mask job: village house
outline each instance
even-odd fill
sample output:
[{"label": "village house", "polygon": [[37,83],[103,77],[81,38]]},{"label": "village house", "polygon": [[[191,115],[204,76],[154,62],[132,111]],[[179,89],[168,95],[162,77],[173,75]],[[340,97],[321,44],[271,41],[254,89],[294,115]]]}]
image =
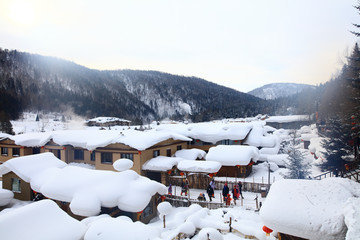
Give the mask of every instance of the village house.
[{"label": "village house", "polygon": [[114,164],[114,171],[104,171],[96,170],[74,166],[70,166],[56,157],[51,152],[14,158],[7,161],[0,166],[0,173],[3,177],[3,188],[10,190],[14,193],[14,198],[26,201],[37,200],[48,198],[53,200],[65,211],[77,219],[106,213],[114,217],[122,215],[126,215],[135,221],[139,220],[146,223],[156,215],[157,198],[156,194],[165,194],[167,190],[165,186],[157,182],[141,176],[133,171],[128,169],[132,168],[132,163],[129,159],[117,160]]},{"label": "village house", "polygon": [[130,126],[131,122],[131,121],[128,120],[115,117],[98,117],[96,118],[90,119],[86,121],[86,125],[91,127],[92,126],[107,128],[113,126]]},{"label": "village house", "polygon": [[268,125],[277,129],[282,129],[280,128],[289,129],[299,129],[303,126],[307,126],[314,122],[313,117],[308,115],[289,115],[287,116],[271,116],[265,119],[267,125]]}]

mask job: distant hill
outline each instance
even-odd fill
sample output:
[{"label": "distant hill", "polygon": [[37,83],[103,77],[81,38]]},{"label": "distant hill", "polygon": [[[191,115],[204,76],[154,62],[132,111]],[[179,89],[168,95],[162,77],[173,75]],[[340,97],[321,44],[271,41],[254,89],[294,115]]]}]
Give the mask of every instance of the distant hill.
[{"label": "distant hill", "polygon": [[24,110],[42,110],[54,112],[62,112],[70,108],[77,114],[88,118],[100,116],[110,116],[128,119],[137,124],[167,118],[178,120],[186,118],[195,121],[204,121],[221,118],[254,116],[258,114],[271,114],[271,108],[267,107],[266,101],[248,94],[215,84],[196,77],[188,77],[153,71],[118,70],[110,71],[101,71],[87,68],[71,62],[52,57],[48,57],[16,51],[5,50],[0,48],[0,113],[14,119]]},{"label": "distant hill", "polygon": [[316,87],[312,85],[305,84],[287,83],[271,83],[273,84],[268,84],[263,86],[259,88],[257,88],[247,93],[260,98],[268,100],[272,100],[284,97],[287,97],[301,92],[305,89],[308,88],[315,89]]}]

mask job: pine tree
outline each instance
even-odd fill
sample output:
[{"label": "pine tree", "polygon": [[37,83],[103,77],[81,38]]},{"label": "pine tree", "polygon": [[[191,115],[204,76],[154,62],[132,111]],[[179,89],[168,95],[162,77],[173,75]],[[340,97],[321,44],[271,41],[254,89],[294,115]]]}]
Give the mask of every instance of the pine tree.
[{"label": "pine tree", "polygon": [[285,177],[287,178],[294,179],[305,179],[309,177],[310,175],[310,165],[304,162],[305,158],[302,152],[293,146],[289,151],[288,156],[289,163],[286,167],[288,168],[289,172]]},{"label": "pine tree", "polygon": [[327,139],[323,140],[322,145],[327,151],[323,152],[325,159],[326,159],[324,163],[319,166],[324,170],[333,170],[334,172],[343,168],[347,161],[352,160],[352,148],[349,142],[351,140],[350,125],[346,124],[342,121],[340,117],[336,116],[329,119],[327,125],[329,129],[327,133]]}]

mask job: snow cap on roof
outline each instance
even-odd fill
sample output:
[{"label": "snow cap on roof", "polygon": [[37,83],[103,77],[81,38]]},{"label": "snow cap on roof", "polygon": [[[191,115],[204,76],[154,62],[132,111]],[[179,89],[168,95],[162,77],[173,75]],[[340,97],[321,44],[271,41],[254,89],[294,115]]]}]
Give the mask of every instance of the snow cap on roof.
[{"label": "snow cap on roof", "polygon": [[194,149],[184,149],[176,151],[174,155],[176,157],[178,157],[189,160],[203,159],[205,157],[206,153],[204,150],[198,149],[192,148]]},{"label": "snow cap on roof", "polygon": [[271,187],[267,198],[260,211],[260,215],[265,225],[270,228],[276,231],[307,239],[345,239],[346,229],[344,221],[344,204],[349,198],[360,197],[360,184],[348,179],[338,178],[327,178],[319,181],[315,180],[295,180],[291,179],[276,181]]},{"label": "snow cap on roof", "polygon": [[87,229],[85,225],[70,216],[59,208],[57,204],[51,200],[41,200],[12,210],[0,215],[0,235],[2,239],[12,240],[23,239],[29,239],[29,236],[33,236],[34,239],[41,240],[53,239],[54,240],[64,240],[62,239],[75,240],[82,239]]},{"label": "snow cap on roof", "polygon": [[233,166],[240,165],[244,166],[248,165],[251,161],[256,162],[259,158],[259,150],[255,147],[251,146],[235,145],[218,145],[218,146],[210,148],[208,153],[206,156],[206,161],[215,161],[219,162],[224,166]]},{"label": "snow cap on roof", "polygon": [[163,156],[160,156],[153,158],[145,162],[142,167],[142,170],[159,171],[166,171],[170,170],[180,162],[185,160],[185,159],[177,157],[169,157]]},{"label": "snow cap on roof", "polygon": [[272,116],[266,119],[265,121],[268,122],[285,123],[301,121],[309,121],[309,115],[288,115],[286,116]]},{"label": "snow cap on roof", "polygon": [[194,139],[199,139],[205,142],[215,143],[219,141],[227,139],[234,140],[243,140],[247,135],[252,128],[252,123],[225,123],[215,122],[217,123],[209,122],[205,123],[181,124],[173,124],[161,125],[156,128],[160,131],[165,130],[172,131]]},{"label": "snow cap on roof", "polygon": [[220,162],[214,161],[203,161],[189,160],[185,160],[178,163],[177,168],[181,171],[191,172],[210,173],[214,173],[219,171],[221,167],[222,166]]}]

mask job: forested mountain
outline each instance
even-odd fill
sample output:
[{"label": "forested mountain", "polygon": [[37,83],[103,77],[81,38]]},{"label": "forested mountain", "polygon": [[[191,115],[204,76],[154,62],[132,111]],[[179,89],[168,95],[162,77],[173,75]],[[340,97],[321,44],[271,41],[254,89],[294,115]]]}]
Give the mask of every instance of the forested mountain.
[{"label": "forested mountain", "polygon": [[61,112],[71,107],[77,114],[88,117],[104,115],[121,117],[139,123],[168,117],[174,119],[190,118],[194,121],[202,121],[230,117],[240,117],[253,116],[260,113],[272,113],[273,109],[262,99],[194,77],[187,77],[152,71],[117,70],[113,71],[102,71],[90,69],[71,62],[51,57],[46,57],[38,55],[0,49],[0,113],[14,119],[24,110],[46,110]]},{"label": "forested mountain", "polygon": [[305,89],[310,89],[312,90],[316,88],[315,86],[306,84],[286,83],[274,83],[270,84],[267,84],[261,87],[255,89],[247,93],[252,95],[263,99],[270,100],[286,97],[296,94],[303,91]]}]

